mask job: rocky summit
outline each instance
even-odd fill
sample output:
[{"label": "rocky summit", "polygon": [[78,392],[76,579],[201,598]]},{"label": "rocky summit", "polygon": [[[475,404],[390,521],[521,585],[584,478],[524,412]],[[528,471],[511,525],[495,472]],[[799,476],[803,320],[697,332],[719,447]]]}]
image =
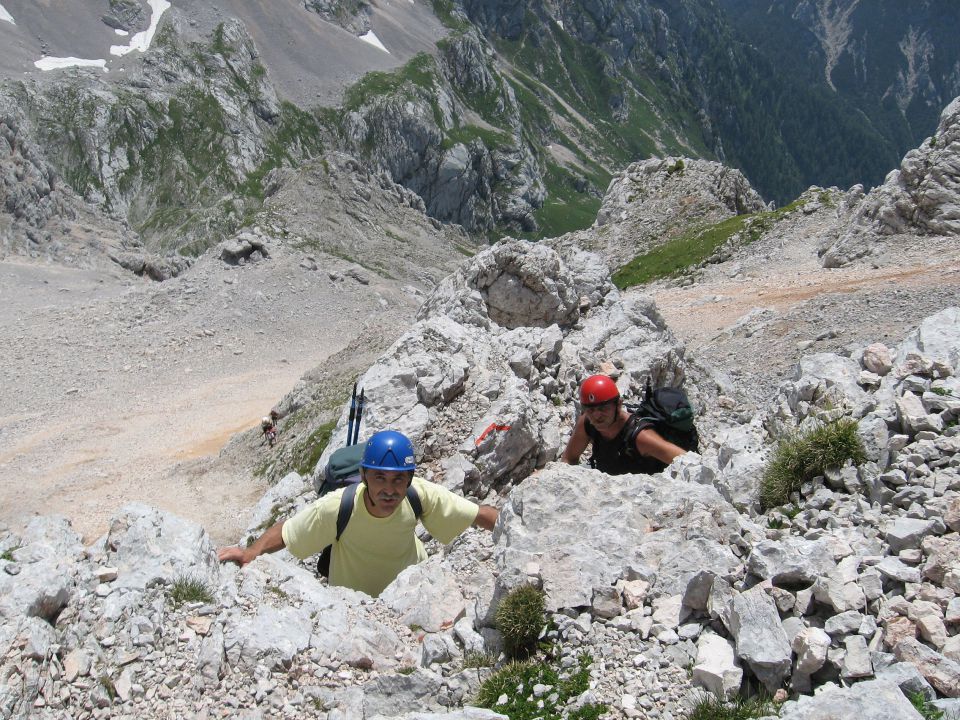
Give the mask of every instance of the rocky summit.
[{"label": "rocky summit", "polygon": [[[631,2],[587,12],[581,4],[522,6],[475,1],[426,8],[318,0],[279,8],[271,19],[237,2],[214,8],[185,2],[157,25],[141,3],[118,0],[76,19],[93,54],[100,30],[158,33],[148,53],[101,68],[4,81],[0,90],[0,359],[4,367],[0,424],[0,718],[192,718],[319,718],[323,720],[686,719],[705,703],[770,698],[757,717],[800,720],[960,718],[960,98],[945,103],[937,128],[875,187],[810,187],[782,208],[764,201],[744,171],[718,161],[745,151],[723,93],[703,100],[714,114],[693,119],[686,101],[710,84],[692,44],[721,4]],[[247,543],[316,499],[330,455],[348,440],[350,387],[355,381],[367,399],[360,436],[395,428],[413,439],[420,476],[500,510],[493,533],[470,529],[445,547],[420,529],[428,559],[405,570],[377,598],[329,584],[283,549],[240,568],[217,562],[218,546]],[[612,476],[559,460],[578,413],[578,385],[593,372],[610,375],[628,402],[638,401],[646,384],[683,386],[695,410],[701,444],[658,473]],[[0,70],[20,73],[32,52],[65,47],[63,35],[34,7],[0,4],[0,36],[17,41]],[[519,681],[500,611],[529,587],[543,600],[528,676]],[[614,166],[622,139],[596,110],[600,99],[623,122],[658,107],[657,126],[634,140],[658,156]],[[333,90],[297,81],[297,58],[313,69],[334,47],[352,57]],[[495,229],[554,236],[482,243],[468,231]],[[280,417],[276,446],[266,444],[255,426],[272,405]],[[822,3],[804,3],[803,25],[836,28]],[[844,88],[841,58],[823,41],[827,82]],[[321,92],[338,95],[339,111],[293,104]],[[566,199],[589,220],[557,225],[557,205]],[[824,451],[829,429],[844,431],[842,456]],[[572,53],[559,66],[548,59],[558,36]],[[612,146],[577,153],[578,140],[593,136]],[[279,26],[290,32],[282,49],[263,41]],[[661,68],[653,85],[639,81],[649,62]],[[532,69],[561,80],[549,93]],[[586,74],[562,79],[574,56]],[[689,75],[697,82],[654,101]],[[316,30],[317,58],[303,51]],[[743,72],[743,55],[724,55]]]},{"label": "rocky summit", "polygon": [[[778,717],[810,720],[828,717],[921,718],[908,696],[952,715],[960,702],[960,379],[960,307],[944,306],[895,340],[877,337],[833,352],[808,348],[753,413],[744,413],[738,390],[672,332],[651,295],[611,284],[607,260],[568,237],[542,243],[506,239],[476,254],[434,287],[411,325],[357,380],[371,399],[365,428],[397,427],[414,439],[426,479],[501,507],[494,534],[472,530],[444,549],[427,537],[430,559],[406,570],[377,598],[327,585],[285,552],[263,557],[242,570],[216,563],[214,543],[201,525],[139,503],[117,510],[103,536],[86,545],[63,517],[36,517],[21,532],[0,535],[0,649],[2,656],[0,706],[8,717],[152,717],[503,718],[496,710],[470,707],[492,667],[474,667],[477,656],[496,658],[503,648],[495,612],[506,594],[523,584],[542,589],[549,620],[542,634],[567,675],[589,657],[589,683],[555,711],[558,718],[603,703],[606,718],[683,718],[703,691],[732,698],[745,686],[781,693]],[[686,386],[699,412],[702,444],[657,475],[612,476],[556,462],[572,422],[579,380],[596,370],[611,374],[626,397],[637,397],[645,381]],[[762,503],[762,479],[776,439],[844,417],[852,421],[864,452],[860,462],[830,466],[789,493],[786,506]],[[282,477],[253,509],[242,542],[313,500],[329,453],[346,440],[346,409],[314,467]],[[855,193],[830,215],[836,238],[848,227],[875,234],[878,254],[889,234],[863,225],[875,200]],[[605,208],[623,204],[624,187],[677,182],[676,162],[658,168],[630,167],[612,187]],[[222,263],[240,262],[245,244],[267,264],[273,251],[251,235],[223,246]],[[704,197],[734,213],[720,198],[757,203],[736,177]],[[597,228],[618,227],[622,238],[638,220],[627,206],[598,219]],[[936,177],[960,155],[955,141],[929,161]],[[716,169],[692,164],[686,193],[694,193]],[[304,385],[283,402],[299,407],[311,393]],[[202,597],[179,599],[185,582],[203,587]],[[953,104],[944,115],[940,138],[955,127]],[[733,244],[730,254],[745,261],[753,247]],[[540,686],[510,692],[548,697]]]}]

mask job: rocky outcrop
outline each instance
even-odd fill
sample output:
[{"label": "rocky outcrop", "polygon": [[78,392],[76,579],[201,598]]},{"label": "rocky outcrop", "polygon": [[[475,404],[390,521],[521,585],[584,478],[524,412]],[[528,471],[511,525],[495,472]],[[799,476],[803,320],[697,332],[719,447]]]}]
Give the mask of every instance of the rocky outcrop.
[{"label": "rocky outcrop", "polygon": [[316,13],[325,20],[340,26],[356,35],[362,35],[370,31],[371,27],[370,20],[371,9],[369,4],[363,0],[303,0],[303,6],[308,10]]},{"label": "rocky outcrop", "polygon": [[[583,374],[601,368],[615,375],[624,393],[634,391],[652,374],[655,382],[678,383],[685,376],[684,355],[648,298],[622,295],[608,282],[604,263],[590,252],[510,240],[483,251],[435,289],[414,325],[360,378],[369,398],[364,431],[396,426],[416,440],[423,473],[463,493],[502,505],[501,518],[493,535],[472,530],[444,551],[428,541],[431,557],[425,564],[406,569],[377,600],[317,582],[308,561],[306,568],[282,551],[240,569],[217,565],[213,547],[202,528],[137,504],[121,510],[105,536],[85,549],[63,521],[39,519],[22,538],[0,533],[0,672],[12,680],[0,691],[0,707],[12,717],[55,717],[63,708],[83,708],[91,717],[121,709],[149,718],[172,708],[258,707],[262,712],[304,713],[321,707],[328,717],[401,717],[450,710],[477,717],[496,717],[473,710],[457,710],[474,696],[486,671],[462,669],[469,653],[499,651],[501,640],[492,623],[500,598],[511,588],[528,583],[543,589],[551,620],[543,639],[554,644],[561,668],[577,668],[583,652],[594,658],[591,689],[578,702],[608,701],[615,713],[633,716],[642,693],[652,710],[679,707],[692,683],[732,694],[745,676],[774,690],[784,685],[801,694],[834,680],[853,685],[825,691],[787,707],[797,718],[817,717],[823,692],[838,694],[831,707],[867,707],[878,700],[900,712],[902,687],[952,697],[958,686],[955,633],[959,621],[960,446],[954,421],[960,416],[953,364],[960,353],[955,308],[927,321],[897,348],[880,348],[873,343],[847,357],[815,353],[801,362],[759,422],[737,428],[756,435],[756,444],[727,433],[704,432],[700,454],[687,454],[658,475],[610,478],[587,468],[553,463],[569,429],[576,386]],[[758,515],[754,504],[732,505],[726,470],[771,442],[764,428],[778,433],[847,414],[873,439],[877,453],[861,467],[834,468],[806,483],[793,498],[799,512]],[[255,509],[249,535],[314,499],[310,481],[297,475],[286,477]],[[348,419],[339,420],[330,449],[342,444]],[[184,600],[184,582],[193,582],[205,590]]]},{"label": "rocky outcrop", "polygon": [[[393,427],[409,434],[427,462],[445,459],[444,484],[485,496],[493,489],[526,477],[531,470],[558,456],[561,429],[569,420],[572,396],[585,372],[608,362],[625,394],[638,393],[648,375],[654,382],[677,384],[684,378],[683,350],[670,335],[650,299],[640,295],[625,301],[607,279],[605,266],[598,256],[581,252],[564,255],[544,245],[510,240],[482,252],[442,283],[422,307],[416,324],[358,381],[368,396],[379,399],[366,410],[366,428]],[[330,452],[344,443],[347,415],[343,415],[313,477],[318,481]]]},{"label": "rocky outcrop", "polygon": [[[348,150],[390,173],[390,177],[421,196],[429,215],[442,221],[459,223],[469,230],[486,230],[502,224],[528,231],[537,229],[532,212],[542,205],[546,192],[535,157],[524,138],[520,109],[511,86],[494,71],[492,49],[475,31],[457,35],[445,41],[436,61],[423,55],[412,60],[413,72],[406,72],[393,92],[359,97],[343,120],[343,132]],[[481,100],[486,110],[482,115],[470,108]]]},{"label": "rocky outcrop", "polygon": [[594,225],[590,230],[573,233],[562,241],[598,252],[608,258],[611,267],[618,267],[633,258],[688,231],[692,226],[713,224],[735,215],[762,211],[767,208],[762,199],[752,188],[741,172],[711,161],[677,157],[667,157],[662,159],[656,158],[631,164],[611,181]]},{"label": "rocky outcrop", "polygon": [[277,162],[268,158],[268,144],[280,129],[297,126],[283,155],[299,158],[317,149],[317,132],[290,108],[282,108],[250,36],[238,20],[223,22],[206,42],[193,42],[175,17],[164,23],[142,63],[118,81],[92,74],[7,84],[0,91],[0,104],[17,109],[17,114],[6,112],[7,142],[15,164],[31,166],[30,181],[21,173],[17,188],[7,188],[7,212],[29,219],[35,229],[55,215],[70,219],[58,189],[68,187],[112,217],[128,223],[142,232],[149,250],[181,246],[235,224],[248,192],[234,194],[264,163]]},{"label": "rocky outcrop", "polygon": [[857,208],[850,226],[835,243],[823,252],[824,267],[839,267],[872,252],[876,246],[883,244],[883,236],[909,232],[950,236],[960,233],[960,183],[956,180],[960,172],[960,97],[944,108],[936,133],[904,156],[899,169],[892,171],[883,184],[871,191]]}]

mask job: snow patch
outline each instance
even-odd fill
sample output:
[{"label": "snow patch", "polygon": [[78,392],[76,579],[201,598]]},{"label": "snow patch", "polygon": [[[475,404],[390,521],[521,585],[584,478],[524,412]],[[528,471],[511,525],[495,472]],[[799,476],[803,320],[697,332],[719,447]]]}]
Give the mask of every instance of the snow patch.
[{"label": "snow patch", "polygon": [[371,30],[358,38],[376,47],[389,54],[389,50],[385,47],[374,32],[375,31]]},{"label": "snow patch", "polygon": [[6,9],[0,3],[0,21],[5,21],[15,25],[14,19]]},{"label": "snow patch", "polygon": [[115,28],[114,32],[118,35],[124,36],[128,36],[129,35],[128,31],[119,28]]},{"label": "snow patch", "polygon": [[555,21],[557,25],[561,30],[565,30],[565,28],[562,20],[557,20]]},{"label": "snow patch", "polygon": [[43,71],[71,67],[101,67],[106,73],[106,59],[84,59],[73,57],[64,57],[66,58],[46,56],[34,62],[35,67]]},{"label": "snow patch", "polygon": [[156,31],[161,17],[164,12],[171,7],[171,3],[166,0],[147,0],[152,10],[150,25],[147,30],[135,34],[131,39],[129,45],[124,46],[116,45],[110,47],[110,54],[117,56],[122,56],[135,50],[142,52],[146,51],[149,47]]}]

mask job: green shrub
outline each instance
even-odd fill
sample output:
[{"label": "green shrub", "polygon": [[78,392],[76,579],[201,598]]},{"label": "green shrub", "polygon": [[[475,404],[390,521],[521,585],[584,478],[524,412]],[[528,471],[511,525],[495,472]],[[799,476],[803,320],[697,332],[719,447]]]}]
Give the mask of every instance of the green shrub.
[{"label": "green shrub", "polygon": [[[474,704],[480,707],[492,709],[514,720],[561,720],[595,720],[608,710],[605,704],[588,704],[572,712],[566,710],[567,703],[587,690],[589,686],[589,668],[592,661],[589,656],[583,654],[580,658],[578,669],[567,677],[562,677],[553,663],[530,660],[519,662],[511,662],[496,671],[482,684]],[[550,690],[541,697],[535,697],[532,692],[533,686],[539,684],[549,686]],[[506,703],[497,704],[502,695],[506,697]]]},{"label": "green shrub", "polygon": [[189,576],[182,575],[175,578],[168,595],[171,602],[176,608],[186,603],[199,602],[208,603],[213,602],[214,598],[212,591],[206,583],[201,579]]},{"label": "green shrub", "polygon": [[921,715],[926,720],[943,720],[944,716],[944,712],[931,705],[923,693],[919,691],[918,692],[909,694],[908,697],[912,705]]},{"label": "green shrub", "polygon": [[545,624],[545,606],[543,592],[530,585],[522,585],[509,592],[500,603],[496,613],[496,626],[503,637],[505,651],[511,657],[526,657],[534,650],[541,631]]},{"label": "green shrub", "polygon": [[788,501],[790,493],[797,491],[804,482],[824,472],[828,467],[841,465],[848,460],[858,465],[866,461],[866,454],[857,433],[857,422],[849,418],[842,418],[834,422],[824,424],[810,431],[790,436],[780,441],[765,468],[761,482],[760,501],[765,509],[784,504]]},{"label": "green shrub", "polygon": [[686,716],[686,720],[750,720],[777,713],[776,709],[772,702],[765,698],[756,696],[749,698],[737,697],[728,701],[713,694],[705,693],[700,695],[690,712]]}]

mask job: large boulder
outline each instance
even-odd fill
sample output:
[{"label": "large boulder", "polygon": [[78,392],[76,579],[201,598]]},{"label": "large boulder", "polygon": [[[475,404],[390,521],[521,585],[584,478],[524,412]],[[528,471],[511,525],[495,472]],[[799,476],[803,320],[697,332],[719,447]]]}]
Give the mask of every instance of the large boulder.
[{"label": "large boulder", "polygon": [[872,680],[854,684],[849,688],[831,687],[813,696],[801,696],[797,702],[789,702],[784,705],[780,715],[781,720],[848,720],[852,718],[860,718],[872,720],[923,720],[923,716],[915,709],[897,685],[887,680]]},{"label": "large boulder", "polygon": [[622,475],[614,479],[587,468],[553,464],[515,488],[501,513],[498,544],[501,588],[526,580],[531,563],[537,567],[549,610],[593,607],[618,580],[644,579],[650,583],[652,597],[682,595],[689,581],[702,570],[710,570],[717,576],[731,578],[741,573],[742,565],[728,544],[731,534],[736,533],[735,512],[713,487],[677,480],[666,476]]},{"label": "large boulder", "polygon": [[212,587],[218,585],[220,567],[213,542],[202,527],[172,514],[138,503],[130,503],[112,518],[103,546],[108,564],[119,571],[113,584],[115,588],[143,589],[158,584],[169,584],[181,577],[196,579]]}]

